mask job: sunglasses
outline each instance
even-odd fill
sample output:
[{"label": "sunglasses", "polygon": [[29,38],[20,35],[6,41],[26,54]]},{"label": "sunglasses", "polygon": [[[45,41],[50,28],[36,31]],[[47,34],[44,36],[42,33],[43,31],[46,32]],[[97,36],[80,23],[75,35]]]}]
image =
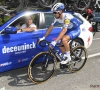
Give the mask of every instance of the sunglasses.
[{"label": "sunglasses", "polygon": [[58,12],[53,12],[53,14],[58,14]]}]

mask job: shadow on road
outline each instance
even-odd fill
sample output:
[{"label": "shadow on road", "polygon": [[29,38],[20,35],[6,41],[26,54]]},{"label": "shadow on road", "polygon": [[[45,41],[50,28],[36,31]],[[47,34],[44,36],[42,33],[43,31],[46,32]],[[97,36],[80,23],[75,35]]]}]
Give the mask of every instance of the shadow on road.
[{"label": "shadow on road", "polygon": [[0,76],[1,77],[6,76],[6,77],[8,84],[8,85],[13,86],[29,86],[34,85],[29,79],[27,75],[27,67],[22,68],[18,69],[17,69],[5,72],[1,73]]},{"label": "shadow on road", "polygon": [[[29,86],[34,85],[36,84],[32,83],[28,77],[27,72],[27,67],[23,67],[25,68],[21,68],[9,71],[1,73],[0,76],[1,77],[7,76],[6,77],[8,84],[8,85],[18,87],[25,86]],[[53,77],[56,77],[57,75],[68,74],[72,74],[66,69],[62,69],[64,70],[57,68],[55,73],[54,73]]]}]

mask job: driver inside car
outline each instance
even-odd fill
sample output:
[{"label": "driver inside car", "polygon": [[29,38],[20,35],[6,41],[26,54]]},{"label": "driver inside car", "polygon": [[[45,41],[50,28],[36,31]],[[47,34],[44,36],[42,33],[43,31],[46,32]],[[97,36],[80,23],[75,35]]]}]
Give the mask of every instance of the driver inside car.
[{"label": "driver inside car", "polygon": [[36,30],[37,28],[37,26],[33,23],[32,16],[27,16],[25,19],[25,24],[22,25],[18,31],[17,29],[17,33],[22,32],[31,32]]}]

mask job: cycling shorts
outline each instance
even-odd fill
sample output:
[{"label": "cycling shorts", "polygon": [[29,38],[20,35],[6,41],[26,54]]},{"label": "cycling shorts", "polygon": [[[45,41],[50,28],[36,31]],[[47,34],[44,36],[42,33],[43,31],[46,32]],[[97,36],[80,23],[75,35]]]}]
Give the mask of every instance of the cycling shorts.
[{"label": "cycling shorts", "polygon": [[80,27],[79,27],[75,29],[68,29],[65,35],[68,35],[70,38],[72,40],[76,38],[80,35]]}]

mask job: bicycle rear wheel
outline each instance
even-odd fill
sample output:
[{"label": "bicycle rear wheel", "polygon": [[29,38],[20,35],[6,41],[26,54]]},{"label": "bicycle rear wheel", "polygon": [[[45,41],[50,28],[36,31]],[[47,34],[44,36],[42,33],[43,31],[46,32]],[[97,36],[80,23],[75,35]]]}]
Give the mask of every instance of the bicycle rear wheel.
[{"label": "bicycle rear wheel", "polygon": [[[3,2],[6,8],[4,8],[2,5],[0,9],[3,10],[5,11],[3,12],[7,12],[7,10],[10,11],[8,10],[18,11],[22,9],[24,4],[24,0],[16,0],[6,1],[6,0]],[[4,9],[2,9],[3,7]],[[15,4],[15,2],[16,2],[16,3]]]},{"label": "bicycle rear wheel", "polygon": [[74,0],[74,1],[73,5],[76,10],[82,10],[82,11],[89,7],[91,2],[91,0]]},{"label": "bicycle rear wheel", "polygon": [[44,82],[51,78],[54,73],[54,72],[56,68],[56,63],[57,61],[54,55],[49,53],[50,52],[41,52],[35,56],[31,61],[28,67],[28,76],[31,81],[36,84]]},{"label": "bicycle rear wheel", "polygon": [[55,4],[60,1],[58,0],[37,0],[37,1],[42,8],[49,8],[49,9]]},{"label": "bicycle rear wheel", "polygon": [[71,72],[75,72],[81,70],[85,64],[87,60],[88,56],[86,48],[83,46],[78,46],[74,48],[71,53],[71,61],[69,65],[68,66],[68,67]]}]

